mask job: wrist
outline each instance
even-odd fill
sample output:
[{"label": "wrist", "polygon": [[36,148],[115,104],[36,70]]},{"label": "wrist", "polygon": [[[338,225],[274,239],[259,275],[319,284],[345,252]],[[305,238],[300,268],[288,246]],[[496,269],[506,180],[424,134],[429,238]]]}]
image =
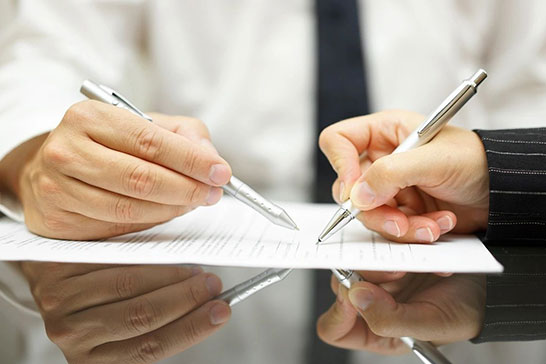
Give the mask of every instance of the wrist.
[{"label": "wrist", "polygon": [[21,202],[21,179],[26,169],[41,146],[47,137],[48,134],[43,134],[21,144],[5,156],[0,162],[0,190],[15,196]]}]

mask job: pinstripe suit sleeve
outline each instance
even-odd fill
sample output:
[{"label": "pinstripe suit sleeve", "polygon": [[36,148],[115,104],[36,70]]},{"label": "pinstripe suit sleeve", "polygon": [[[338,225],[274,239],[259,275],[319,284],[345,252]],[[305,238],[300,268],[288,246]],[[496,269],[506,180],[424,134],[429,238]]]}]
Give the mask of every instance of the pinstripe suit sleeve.
[{"label": "pinstripe suit sleeve", "polygon": [[488,227],[483,240],[496,257],[505,267],[504,274],[487,276],[487,293],[485,317],[481,333],[472,342],[537,340],[546,338],[546,128],[485,131],[477,130],[486,150],[490,180],[490,206]]}]

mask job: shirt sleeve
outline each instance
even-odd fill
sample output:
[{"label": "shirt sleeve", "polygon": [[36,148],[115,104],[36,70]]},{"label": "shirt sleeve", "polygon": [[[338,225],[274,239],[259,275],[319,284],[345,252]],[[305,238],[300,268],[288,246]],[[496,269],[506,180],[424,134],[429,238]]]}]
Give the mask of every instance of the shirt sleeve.
[{"label": "shirt sleeve", "polygon": [[[125,1],[121,0],[104,1],[42,0],[18,0],[10,10],[13,16],[0,30],[0,160],[20,144],[34,137],[50,131],[56,127],[69,107],[76,102],[83,99],[79,92],[82,81],[89,78],[108,85],[130,91],[138,67],[142,44],[143,14],[144,0]],[[28,308],[32,300],[28,287],[22,275],[7,262],[0,262],[0,297],[24,311],[32,312]],[[18,201],[5,191],[0,191],[0,211],[12,219],[23,221],[22,209]]]},{"label": "shirt sleeve", "polygon": [[493,254],[505,268],[504,273],[497,275],[488,275],[486,281],[487,294],[484,323],[480,335],[472,342],[540,340],[546,338],[546,158],[546,128],[486,131],[482,130],[477,131],[484,145],[487,157],[490,180],[490,209],[488,225],[484,240]]}]

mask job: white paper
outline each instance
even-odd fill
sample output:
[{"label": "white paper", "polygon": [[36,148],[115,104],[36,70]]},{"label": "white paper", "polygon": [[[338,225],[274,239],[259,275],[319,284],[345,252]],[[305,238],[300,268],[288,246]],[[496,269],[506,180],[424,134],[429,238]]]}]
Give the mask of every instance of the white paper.
[{"label": "white paper", "polygon": [[169,222],[145,231],[98,241],[72,241],[48,239],[34,235],[26,230],[25,226],[4,217],[0,219],[0,260],[23,260],[98,263],[153,264],[187,263],[211,265],[257,267],[338,268],[370,270],[427,272],[501,272],[502,267],[475,236],[467,235],[448,235],[435,244],[401,244],[391,242],[368,230],[358,221],[351,222],[347,227],[324,243],[316,245],[317,236],[338,207],[334,205],[301,204],[285,203],[281,204],[300,227],[300,231],[293,231],[274,225],[255,211],[235,200],[224,198],[220,203],[212,207],[204,207]]}]

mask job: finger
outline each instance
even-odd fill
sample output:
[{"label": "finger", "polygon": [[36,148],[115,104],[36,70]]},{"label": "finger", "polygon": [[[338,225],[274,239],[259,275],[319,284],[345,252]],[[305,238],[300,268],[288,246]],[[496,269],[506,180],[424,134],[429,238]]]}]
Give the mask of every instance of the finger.
[{"label": "finger", "polygon": [[[367,147],[370,131],[366,124],[359,121],[363,118],[353,118],[332,125],[323,130],[320,134],[319,139],[319,145],[322,152],[323,152],[338,175],[340,182],[339,184],[340,192],[336,195],[341,196],[344,192],[345,186],[351,186],[360,175],[360,155]],[[353,135],[358,135],[356,141]]]},{"label": "finger", "polygon": [[369,271],[357,271],[365,281],[376,284],[381,284],[389,282],[398,280],[405,276],[407,272],[391,272]]},{"label": "finger", "polygon": [[126,153],[165,167],[210,185],[221,186],[228,182],[231,175],[231,170],[228,164],[216,153],[182,135],[170,131],[133,114],[127,111],[97,102],[92,104],[93,111],[86,110],[82,111],[83,115],[77,115],[80,108],[76,107],[73,116],[85,119],[92,118],[94,122],[85,128],[89,137],[101,144],[115,150]]},{"label": "finger", "polygon": [[97,362],[121,362],[129,364],[135,363],[152,363],[186,350],[207,338],[219,329],[229,320],[231,313],[229,306],[224,301],[212,301],[204,305],[193,312],[151,333],[127,340],[104,344],[92,350],[91,356]]},{"label": "finger", "polygon": [[69,313],[84,310],[96,306],[121,301],[142,295],[160,288],[184,281],[203,272],[202,268],[195,266],[191,267],[151,265],[122,266],[113,266],[73,277],[66,282],[64,290],[54,293],[56,296],[64,292],[70,293],[58,301],[63,301],[63,312]]},{"label": "finger", "polygon": [[335,304],[324,314],[319,319],[317,323],[317,334],[323,341],[331,345],[343,348],[357,350],[365,350],[383,354],[399,354],[409,351],[398,338],[387,338],[378,336],[371,332],[365,322],[359,315],[351,305],[348,299],[347,290],[342,286],[343,293],[342,294],[343,298],[337,300]]},{"label": "finger", "polygon": [[346,288],[340,285],[339,284],[336,301],[327,312],[320,316],[317,322],[317,333],[320,338],[327,343],[334,345],[340,339],[352,330],[359,318],[358,313],[352,306],[348,298],[348,292]]},{"label": "finger", "polygon": [[86,323],[88,342],[95,346],[106,342],[123,340],[139,336],[153,331],[183,316],[206,302],[220,293],[222,286],[220,279],[215,275],[208,273],[203,273],[180,282],[161,288],[149,293],[126,300],[100,306],[76,313],[68,319],[75,324]]},{"label": "finger", "polygon": [[389,240],[397,242],[406,243],[417,242],[428,243],[436,241],[440,235],[450,231],[455,227],[456,221],[456,215],[449,211],[439,211],[413,216],[407,216],[398,209],[383,205],[370,211],[366,211],[358,215],[358,219],[363,222],[366,227],[379,233]]},{"label": "finger", "polygon": [[36,234],[57,239],[74,240],[91,240],[115,236],[147,229],[158,224],[142,223],[113,223],[92,219],[85,216],[67,211],[55,212],[48,211],[47,213],[39,212],[35,213],[40,216],[34,216],[27,221],[27,216],[25,216],[25,221],[30,231]]},{"label": "finger", "polygon": [[70,162],[57,165],[58,169],[65,174],[93,186],[126,196],[138,199],[164,204],[186,206],[206,205],[216,203],[221,197],[223,191],[219,188],[210,186],[156,164],[148,162],[130,155],[114,151],[94,143],[89,143],[79,148],[80,155]]},{"label": "finger", "polygon": [[380,287],[366,282],[358,282],[352,287],[349,293],[349,299],[353,305],[365,320],[370,330],[379,336],[386,337],[399,337],[408,336],[423,340],[437,340],[441,337],[445,336],[445,332],[449,332],[449,325],[453,324],[448,314],[440,310],[439,306],[423,303],[399,303],[388,293]]},{"label": "finger", "polygon": [[351,200],[356,207],[363,211],[369,210],[378,206],[385,204],[385,202],[394,197],[404,188],[412,186],[417,186],[421,187],[434,186],[441,184],[444,178],[445,169],[437,164],[444,159],[438,157],[438,155],[434,155],[424,146],[406,152],[388,155],[376,160],[356,182],[351,191]]},{"label": "finger", "polygon": [[333,275],[331,276],[330,287],[331,289],[335,296],[336,295],[337,295],[339,288],[339,280]]},{"label": "finger", "polygon": [[[119,194],[95,187],[70,177],[59,178],[59,184],[63,191],[55,200],[55,204],[60,208],[65,210],[83,215],[93,219],[116,223],[156,223],[170,220],[192,210],[190,206],[167,205],[138,199]],[[93,200],[93,205],[88,202]]]}]

